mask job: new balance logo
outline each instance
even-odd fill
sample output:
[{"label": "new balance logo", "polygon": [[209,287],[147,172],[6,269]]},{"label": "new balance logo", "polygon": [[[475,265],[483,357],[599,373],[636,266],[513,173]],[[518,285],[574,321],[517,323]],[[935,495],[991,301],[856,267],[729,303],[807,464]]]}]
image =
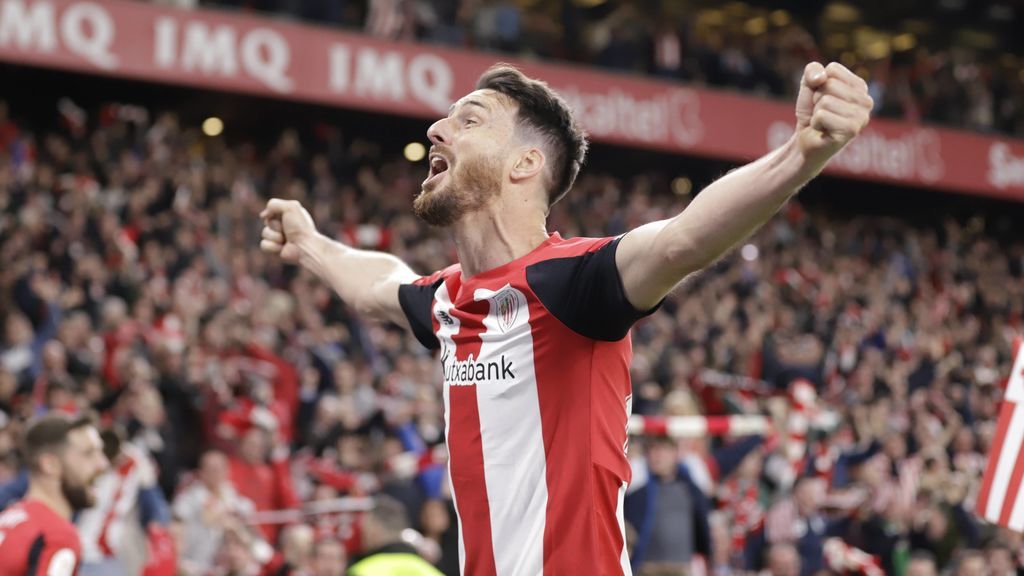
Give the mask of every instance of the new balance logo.
[{"label": "new balance logo", "polygon": [[469,386],[490,381],[515,379],[512,362],[503,355],[496,361],[485,362],[477,361],[471,356],[466,360],[460,361],[456,360],[452,361],[448,353],[441,359],[445,382],[452,386]]}]

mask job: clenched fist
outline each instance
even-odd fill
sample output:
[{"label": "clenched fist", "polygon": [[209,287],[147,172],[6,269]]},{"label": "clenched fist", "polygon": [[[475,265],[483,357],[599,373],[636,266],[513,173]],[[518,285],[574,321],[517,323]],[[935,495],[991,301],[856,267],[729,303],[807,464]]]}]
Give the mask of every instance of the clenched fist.
[{"label": "clenched fist", "polygon": [[280,255],[286,262],[297,263],[302,253],[302,245],[318,236],[318,232],[310,214],[299,202],[291,200],[271,199],[264,210],[259,214],[264,223],[261,238],[260,247],[264,252]]},{"label": "clenched fist", "polygon": [[824,163],[840,150],[867,125],[873,105],[866,82],[841,64],[833,62],[825,66],[813,61],[805,67],[796,105],[796,133],[800,148],[807,160]]}]

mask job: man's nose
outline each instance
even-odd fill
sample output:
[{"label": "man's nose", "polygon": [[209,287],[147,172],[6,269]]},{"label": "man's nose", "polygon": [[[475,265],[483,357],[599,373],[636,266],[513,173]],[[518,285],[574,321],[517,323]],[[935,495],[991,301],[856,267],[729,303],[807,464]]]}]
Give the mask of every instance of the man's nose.
[{"label": "man's nose", "polygon": [[450,136],[448,130],[448,118],[442,118],[431,125],[427,132],[428,139],[435,145],[447,145],[450,141]]}]

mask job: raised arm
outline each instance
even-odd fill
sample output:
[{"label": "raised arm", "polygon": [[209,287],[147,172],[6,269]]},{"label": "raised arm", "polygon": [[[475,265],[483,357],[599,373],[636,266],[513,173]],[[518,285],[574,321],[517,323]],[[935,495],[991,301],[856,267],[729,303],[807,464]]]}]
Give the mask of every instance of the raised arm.
[{"label": "raised arm", "polygon": [[313,272],[335,290],[344,302],[363,314],[379,320],[390,321],[409,329],[409,324],[400,306],[398,294],[400,285],[410,283],[420,277],[396,257],[387,253],[355,249],[333,240],[318,232],[310,214],[296,201],[271,199],[260,215],[264,222],[260,247],[265,252],[278,255],[286,262],[297,263]]},{"label": "raised arm", "polygon": [[825,67],[818,63],[811,63],[805,69],[796,105],[796,129],[794,135],[786,144],[754,162],[732,171],[703,190],[682,213],[672,218],[640,226],[623,237],[617,249],[616,261],[627,297],[637,309],[647,309],[655,305],[687,275],[708,266],[758,229],[793,195],[824,168],[828,161],[861,131],[867,123],[873,104],[863,80],[838,63],[832,63]]}]

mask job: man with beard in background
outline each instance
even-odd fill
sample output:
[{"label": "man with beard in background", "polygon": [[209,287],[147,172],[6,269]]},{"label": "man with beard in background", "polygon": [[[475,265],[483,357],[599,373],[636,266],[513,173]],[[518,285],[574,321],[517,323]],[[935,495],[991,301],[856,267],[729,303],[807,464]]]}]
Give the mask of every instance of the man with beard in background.
[{"label": "man with beard in background", "polygon": [[26,432],[23,452],[29,471],[29,489],[26,497],[5,510],[0,516],[0,576],[70,576],[75,573],[81,554],[80,539],[71,520],[73,513],[90,507],[96,502],[92,484],[109,466],[99,433],[90,420],[84,417],[71,417],[62,413],[50,413],[33,422]]}]

